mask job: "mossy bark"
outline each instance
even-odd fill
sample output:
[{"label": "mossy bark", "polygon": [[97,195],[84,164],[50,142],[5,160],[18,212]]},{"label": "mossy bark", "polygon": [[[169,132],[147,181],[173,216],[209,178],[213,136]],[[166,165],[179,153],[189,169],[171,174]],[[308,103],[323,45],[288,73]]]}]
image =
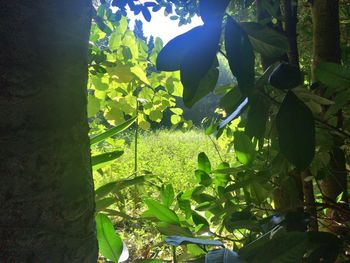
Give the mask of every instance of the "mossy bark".
[{"label": "mossy bark", "polygon": [[13,0],[0,2],[0,161],[0,262],[97,262],[97,246],[94,222],[94,194],[91,170],[86,106],[87,62],[91,4],[90,0],[48,0],[28,1]]}]

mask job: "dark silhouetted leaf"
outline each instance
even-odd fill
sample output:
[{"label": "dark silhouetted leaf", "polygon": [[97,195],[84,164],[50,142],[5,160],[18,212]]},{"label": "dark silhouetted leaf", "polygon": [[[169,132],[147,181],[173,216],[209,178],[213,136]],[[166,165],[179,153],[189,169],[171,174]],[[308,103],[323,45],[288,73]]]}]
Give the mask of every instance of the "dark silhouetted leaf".
[{"label": "dark silhouetted leaf", "polygon": [[261,140],[264,136],[266,128],[266,123],[268,119],[269,115],[269,104],[264,97],[258,96],[260,95],[254,95],[256,96],[251,96],[251,98],[249,102],[250,107],[249,108],[246,125],[245,130],[246,134],[250,137],[255,137]]},{"label": "dark silhouetted leaf", "polygon": [[350,85],[350,68],[335,63],[325,62],[318,65],[315,71],[315,75],[317,79],[318,80],[329,87],[333,88],[338,89],[348,88]]},{"label": "dark silhouetted leaf", "polygon": [[302,170],[308,167],[313,159],[315,152],[315,128],[313,115],[308,107],[291,91],[289,91],[284,99],[282,104],[276,117],[276,124],[279,136],[279,142],[280,150],[283,154],[291,163],[295,165],[298,170]]},{"label": "dark silhouetted leaf", "polygon": [[244,22],[240,23],[241,27],[246,31],[249,37],[251,43],[254,49],[259,53],[265,57],[269,57],[273,58],[278,57],[286,53],[289,49],[289,45],[287,37],[273,29],[255,22]]},{"label": "dark silhouetted leaf", "polygon": [[302,80],[300,71],[298,67],[294,65],[286,63],[281,63],[274,69],[269,78],[269,84],[278,89],[291,89],[296,87],[301,84]]},{"label": "dark silhouetted leaf", "polygon": [[232,73],[236,77],[238,84],[240,90],[243,95],[248,95],[254,87],[255,69],[254,70],[255,62],[255,58],[250,41],[245,31],[230,17],[228,18],[225,30],[225,45],[226,53]]},{"label": "dark silhouetted leaf", "polygon": [[182,61],[186,59],[186,55],[190,49],[196,46],[198,40],[204,40],[205,33],[203,27],[204,26],[199,26],[192,29],[187,32],[176,37],[168,42],[158,54],[156,63],[157,65],[157,69],[163,71],[173,71],[180,70]]},{"label": "dark silhouetted leaf", "polygon": [[239,255],[245,260],[250,263],[293,263],[300,262],[303,256],[306,251],[307,245],[307,233],[301,232],[282,232],[280,231],[276,233],[270,233],[270,232],[246,246],[239,251]]},{"label": "dark silhouetted leaf", "polygon": [[157,227],[158,231],[164,235],[169,236],[180,236],[191,237],[193,236],[191,231],[187,228],[178,226],[179,225],[175,225],[163,222],[159,222],[158,224],[157,222]]},{"label": "dark silhouetted leaf", "polygon": [[200,0],[199,3],[200,15],[204,23],[208,23],[221,21],[226,9],[228,4],[229,4],[230,0]]}]

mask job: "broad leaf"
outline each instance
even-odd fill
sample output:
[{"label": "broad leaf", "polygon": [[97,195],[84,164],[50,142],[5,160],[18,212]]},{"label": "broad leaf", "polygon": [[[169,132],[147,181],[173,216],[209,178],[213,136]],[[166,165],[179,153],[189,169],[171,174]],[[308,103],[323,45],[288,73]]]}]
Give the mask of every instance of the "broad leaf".
[{"label": "broad leaf", "polygon": [[205,262],[208,263],[242,263],[242,260],[241,260],[239,255],[235,252],[226,248],[222,248],[224,249],[218,249],[209,251],[207,255],[205,257]]},{"label": "broad leaf", "polygon": [[187,228],[178,226],[179,225],[175,225],[163,222],[159,222],[158,224],[157,222],[157,228],[160,233],[167,236],[174,236],[174,235],[178,236],[182,236],[191,237],[193,236],[191,231]]},{"label": "broad leaf", "polygon": [[280,63],[273,71],[270,76],[269,79],[269,84],[278,89],[291,89],[296,87],[302,83],[302,79],[300,71],[298,67],[294,65],[286,63]]},{"label": "broad leaf", "polygon": [[160,194],[162,201],[162,202],[166,207],[170,207],[174,200],[175,194],[172,184],[166,184],[168,185],[163,185],[161,189]]},{"label": "broad leaf", "polygon": [[181,66],[183,60],[186,59],[186,55],[191,48],[195,47],[198,39],[203,39],[204,33],[203,26],[199,26],[192,29],[187,32],[176,37],[168,42],[159,53],[157,57],[156,65],[158,70],[165,71],[173,71],[180,70]]},{"label": "broad leaf", "polygon": [[200,152],[202,153],[199,153],[198,158],[198,169],[203,171],[209,174],[211,171],[211,164],[208,157],[207,156],[204,152]]},{"label": "broad leaf", "polygon": [[239,255],[245,260],[250,263],[293,263],[300,262],[303,256],[306,251],[307,245],[307,234],[303,232],[287,232],[283,233],[277,233],[273,234],[269,233],[256,240],[239,251]]},{"label": "broad leaf", "polygon": [[[184,102],[187,107],[191,107],[197,102],[204,97],[214,90],[219,77],[218,62],[216,56],[214,59],[213,65],[210,67],[208,72],[202,76],[201,80],[199,75],[195,75],[200,71],[193,73],[193,68],[191,69],[192,66],[194,66],[191,61],[189,64],[185,64],[183,69],[181,72],[181,80],[184,87],[183,96]],[[200,61],[197,63],[201,63]],[[198,77],[196,80],[196,76]],[[202,58],[199,59],[202,60]]]},{"label": "broad leaf", "polygon": [[314,120],[311,110],[291,91],[289,91],[284,99],[282,104],[276,117],[276,124],[279,136],[279,144],[280,150],[283,154],[291,163],[295,165],[298,170],[302,170],[308,167],[313,159],[315,152],[315,127]]},{"label": "broad leaf", "polygon": [[145,202],[149,209],[147,215],[151,215],[155,217],[162,222],[168,223],[170,224],[179,225],[179,219],[177,215],[171,210],[165,206],[154,200],[150,199],[147,199],[143,202]]},{"label": "broad leaf", "polygon": [[325,62],[318,65],[315,71],[315,75],[317,79],[318,80],[329,87],[333,88],[338,89],[348,88],[350,85],[350,68],[348,67],[342,66],[338,64],[327,62]]},{"label": "broad leaf", "polygon": [[165,239],[165,240],[167,243],[174,246],[178,246],[186,244],[209,245],[207,246],[221,246],[224,244],[220,241],[212,240],[210,240],[195,238],[179,236],[170,236]]},{"label": "broad leaf", "polygon": [[267,100],[263,97],[256,95],[252,96],[249,102],[250,107],[249,108],[246,125],[245,130],[246,134],[250,137],[255,137],[261,140],[264,136],[266,128],[266,124],[268,120],[269,114],[269,104]]},{"label": "broad leaf", "polygon": [[249,37],[251,43],[254,49],[264,57],[269,57],[273,58],[278,57],[286,53],[289,49],[289,45],[287,37],[273,29],[255,22],[244,22],[240,23],[241,27],[246,31]]},{"label": "broad leaf", "polygon": [[137,117],[133,117],[125,122],[102,133],[91,137],[90,142],[91,145],[95,144],[103,140],[112,136],[125,130],[132,125],[135,121]]},{"label": "broad leaf", "polygon": [[115,198],[111,197],[107,197],[107,198],[96,200],[95,205],[96,207],[95,208],[96,212],[99,212],[105,209],[116,202]]},{"label": "broad leaf", "polygon": [[210,23],[214,22],[221,21],[222,18],[225,12],[225,10],[230,1],[231,0],[200,0],[199,3],[200,15],[204,23]]},{"label": "broad leaf", "polygon": [[91,157],[91,162],[93,170],[97,170],[109,164],[116,159],[121,156],[124,152],[125,151],[115,151],[113,152],[105,153]]},{"label": "broad leaf", "polygon": [[234,144],[235,154],[237,158],[242,164],[247,165],[251,163],[254,159],[255,153],[255,148],[251,140],[244,132],[236,131],[234,134]]},{"label": "broad leaf", "polygon": [[123,249],[123,243],[121,239],[118,234],[117,234],[111,221],[106,215],[99,213],[96,217],[96,228],[99,250],[99,252],[106,258],[115,262],[118,262]]},{"label": "broad leaf", "polygon": [[111,182],[104,185],[95,190],[96,199],[99,199],[109,194],[109,193],[113,193],[115,191],[119,191],[127,187],[135,185],[139,185],[145,182],[146,179],[145,176],[140,176],[130,179],[123,179]]},{"label": "broad leaf", "polygon": [[243,95],[248,95],[254,87],[255,65],[255,58],[250,41],[245,31],[239,26],[237,22],[230,17],[228,18],[225,30],[225,45],[226,53],[232,73],[236,77],[238,84],[240,90]]}]

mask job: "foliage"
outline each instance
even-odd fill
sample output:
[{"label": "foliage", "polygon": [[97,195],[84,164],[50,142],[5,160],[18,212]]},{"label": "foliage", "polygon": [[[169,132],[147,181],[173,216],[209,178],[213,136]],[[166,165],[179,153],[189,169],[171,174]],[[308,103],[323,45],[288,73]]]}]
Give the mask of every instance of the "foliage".
[{"label": "foliage", "polygon": [[[138,2],[123,0],[102,3],[97,10],[98,18],[92,29],[89,92],[89,113],[94,141],[100,138],[93,148],[94,155],[92,159],[96,176],[105,176],[106,180],[96,191],[97,210],[113,217],[116,225],[129,224],[146,230],[153,236],[151,245],[146,245],[137,262],[157,262],[157,258],[188,262],[225,262],[225,257],[232,257],[231,262],[321,262],[334,262],[347,245],[346,238],[325,232],[305,231],[312,220],[328,220],[329,208],[340,210],[345,219],[340,224],[347,229],[348,207],[342,203],[343,194],[333,202],[324,194],[320,185],[330,177],[334,165],[331,161],[334,146],[338,144],[346,150],[349,137],[349,67],[329,62],[319,64],[313,72],[319,83],[311,85],[311,56],[308,45],[312,37],[307,27],[312,21],[306,13],[300,13],[299,45],[306,50],[300,54],[300,66],[285,56],[290,52],[292,40],[286,32],[287,13],[285,3],[278,1],[263,1],[262,11],[267,14],[266,20],[255,21],[254,16],[259,12],[251,1],[168,1]],[[186,106],[191,107],[212,91],[218,96],[219,117],[204,123],[206,135],[217,139],[214,146],[222,145],[235,158],[209,157],[204,151],[199,153],[196,167],[186,171],[179,176],[171,174],[170,168],[174,168],[176,159],[161,157],[163,151],[186,160],[183,155],[200,143],[190,138],[194,144],[184,145],[180,153],[174,151],[174,146],[164,148],[150,139],[144,144],[139,139],[148,137],[139,133],[139,128],[149,130],[151,122],[160,123],[166,110],[171,110],[171,124],[188,127],[190,123],[183,118],[183,111],[176,103],[175,96],[182,96]],[[195,13],[202,17],[204,24],[176,37],[163,47],[160,38],[149,44],[138,30],[136,34],[127,27],[126,7],[136,14],[141,12],[147,22],[152,19],[152,13],[162,10],[173,19],[185,25]],[[131,150],[114,134],[134,123],[134,159],[126,168],[125,154],[114,165],[106,166],[122,153]],[[235,78],[229,85],[217,86],[222,56]],[[309,204],[300,195],[310,183],[314,200]],[[208,250],[207,245],[221,246],[221,242],[229,248]],[[131,174],[128,179],[114,178],[117,169],[125,177]],[[270,67],[263,70],[260,64],[268,59]],[[153,159],[160,170],[148,169]],[[344,125],[339,125],[339,112],[345,117]],[[115,15],[109,9],[110,4],[119,8]],[[165,139],[181,144],[177,136]],[[148,148],[149,152],[140,157],[140,149]],[[157,175],[165,175],[174,180],[166,180]],[[107,128],[112,128],[102,135],[97,135]],[[133,233],[125,231],[125,238]],[[309,215],[310,207],[316,211]]]}]

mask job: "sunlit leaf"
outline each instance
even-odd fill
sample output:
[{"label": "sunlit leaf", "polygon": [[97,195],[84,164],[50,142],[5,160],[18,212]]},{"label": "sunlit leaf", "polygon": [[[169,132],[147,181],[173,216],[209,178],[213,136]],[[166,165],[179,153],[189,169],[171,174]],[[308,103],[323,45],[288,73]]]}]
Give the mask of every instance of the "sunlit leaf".
[{"label": "sunlit leaf", "polygon": [[123,243],[121,239],[118,234],[117,234],[111,221],[106,215],[100,213],[96,215],[96,229],[99,248],[99,252],[106,258],[115,262],[118,262],[123,250]]},{"label": "sunlit leaf", "polygon": [[107,131],[100,134],[94,135],[96,136],[91,137],[90,142],[91,145],[95,144],[103,140],[112,136],[125,130],[131,126],[136,120],[137,117],[134,117],[121,124],[108,130]]},{"label": "sunlit leaf", "polygon": [[165,206],[154,200],[150,199],[148,199],[144,200],[149,209],[148,211],[148,215],[151,215],[155,217],[162,222],[177,225],[179,224],[179,219],[177,215],[171,210]]},{"label": "sunlit leaf", "polygon": [[244,132],[236,131],[234,134],[234,145],[235,153],[237,158],[242,164],[247,165],[251,163],[254,159],[255,153],[255,148],[251,140]]},{"label": "sunlit leaf", "polygon": [[94,156],[91,157],[91,162],[93,170],[97,170],[109,164],[116,159],[121,156],[124,152],[125,151],[113,151],[115,152],[110,152],[101,154]]}]

